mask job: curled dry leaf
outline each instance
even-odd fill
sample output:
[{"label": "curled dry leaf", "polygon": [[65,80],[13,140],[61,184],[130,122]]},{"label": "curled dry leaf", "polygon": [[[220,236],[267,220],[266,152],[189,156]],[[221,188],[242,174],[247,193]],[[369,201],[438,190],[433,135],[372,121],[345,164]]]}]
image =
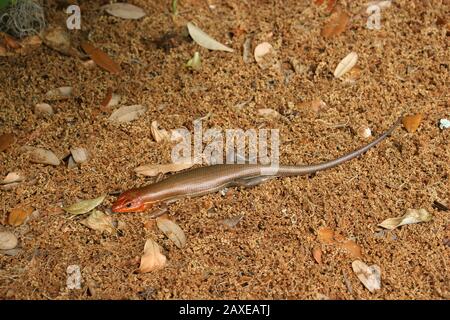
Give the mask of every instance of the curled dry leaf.
[{"label": "curled dry leaf", "polygon": [[201,46],[206,48],[210,50],[218,50],[222,51],[233,52],[234,50],[228,47],[217,41],[203,31],[199,28],[190,22],[187,25],[188,31],[190,35],[195,42]]},{"label": "curled dry leaf", "polygon": [[276,119],[280,117],[281,116],[276,110],[268,108],[257,109],[258,115],[259,115],[266,118],[272,119]]},{"label": "curled dry leaf", "polygon": [[419,114],[405,116],[402,120],[403,125],[407,131],[411,133],[415,132],[418,128],[422,120],[423,116],[421,113],[417,113]]},{"label": "curled dry leaf", "polygon": [[54,101],[55,100],[62,100],[70,98],[73,92],[73,88],[70,86],[64,86],[62,87],[61,87],[49,90],[46,94],[45,97],[46,100]]},{"label": "curled dry leaf", "polygon": [[61,27],[57,27],[53,28],[49,28],[43,31],[41,35],[42,40],[44,44],[53,49],[65,55],[72,56],[79,56],[79,54],[72,46],[69,34]]},{"label": "curled dry leaf", "polygon": [[89,154],[87,150],[87,149],[80,147],[78,148],[71,148],[71,150],[70,150],[74,161],[78,164],[80,164],[86,162],[89,158]]},{"label": "curled dry leaf", "polygon": [[17,172],[11,172],[7,174],[7,175],[0,183],[2,185],[4,185],[19,182],[21,182],[26,178]]},{"label": "curled dry leaf", "polygon": [[343,59],[340,62],[336,68],[334,72],[334,76],[337,78],[341,78],[344,74],[351,70],[356,64],[358,59],[358,56],[356,52],[351,52]]},{"label": "curled dry leaf", "polygon": [[119,73],[121,70],[120,66],[114,61],[104,52],[101,49],[97,48],[88,42],[83,42],[81,45],[83,49],[96,64],[107,71],[111,72],[109,73],[115,74]]},{"label": "curled dry leaf", "polygon": [[116,229],[113,224],[113,220],[112,217],[98,210],[94,209],[90,215],[85,219],[81,220],[80,223],[94,230],[101,231],[101,232],[105,231],[112,234],[115,233]]},{"label": "curled dry leaf", "polygon": [[30,159],[30,161],[34,163],[47,164],[57,166],[61,163],[59,159],[52,151],[41,148],[33,147],[27,147],[29,146],[22,148],[28,152]]},{"label": "curled dry leaf", "polygon": [[158,244],[152,240],[148,239],[145,244],[144,249],[144,253],[141,258],[140,265],[139,269],[140,273],[144,273],[153,271],[158,270],[164,267],[166,263],[166,257],[160,252],[160,248]]},{"label": "curled dry leaf", "polygon": [[10,250],[16,247],[18,243],[18,240],[16,236],[12,233],[8,231],[0,231],[0,250]]},{"label": "curled dry leaf", "polygon": [[244,217],[244,215],[242,214],[238,214],[238,215],[225,219],[221,220],[221,223],[226,226],[230,228],[234,228]]},{"label": "curled dry leaf", "polygon": [[258,65],[261,69],[266,69],[270,68],[275,67],[278,65],[278,61],[276,52],[270,43],[266,42],[257,45],[254,51],[254,57]]},{"label": "curled dry leaf", "polygon": [[186,245],[186,237],[182,229],[176,223],[169,219],[164,217],[157,217],[156,222],[158,227],[177,247],[181,249],[182,248]]},{"label": "curled dry leaf", "polygon": [[159,129],[159,126],[157,121],[156,120],[151,123],[151,131],[152,135],[156,142],[169,141],[171,140],[171,135],[168,131],[163,129]]},{"label": "curled dry leaf", "polygon": [[368,290],[372,293],[377,290],[381,289],[381,270],[379,266],[375,265],[370,266],[370,267],[363,262],[359,260],[355,260],[352,264],[352,268],[354,272],[358,278]]},{"label": "curled dry leaf", "polygon": [[54,114],[54,112],[52,106],[46,103],[39,103],[35,105],[35,113],[38,115],[49,116]]},{"label": "curled dry leaf", "polygon": [[175,172],[190,168],[195,164],[193,163],[172,163],[168,164],[162,164],[148,165],[140,166],[135,169],[135,172],[140,175],[149,176],[156,176],[159,174],[164,174],[170,172]]},{"label": "curled dry leaf", "polygon": [[322,251],[320,247],[318,246],[314,248],[313,247],[312,254],[314,259],[319,265],[322,264]]},{"label": "curled dry leaf", "polygon": [[27,218],[32,214],[34,209],[30,206],[27,206],[23,207],[19,207],[12,209],[8,217],[8,224],[12,226],[18,226],[24,223]]},{"label": "curled dry leaf", "polygon": [[329,20],[323,28],[321,32],[321,35],[326,38],[330,38],[338,35],[345,31],[350,20],[350,18],[348,14],[344,11],[340,9],[334,11]]},{"label": "curled dry leaf", "polygon": [[8,133],[0,135],[0,152],[2,152],[9,148],[15,141],[15,135],[11,133]]},{"label": "curled dry leaf", "polygon": [[428,222],[432,220],[433,216],[424,209],[408,209],[405,215],[395,218],[390,218],[383,221],[383,222],[378,225],[386,229],[392,230],[396,228],[407,224],[411,224],[423,222]]},{"label": "curled dry leaf", "polygon": [[102,203],[106,196],[106,194],[94,199],[84,200],[73,204],[67,207],[63,208],[65,211],[71,214],[75,215],[79,215],[84,214],[92,210]]},{"label": "curled dry leaf", "polygon": [[103,9],[111,15],[121,18],[126,19],[139,19],[145,16],[146,16],[146,14],[144,10],[139,7],[136,6],[128,3],[111,3],[113,4],[108,4],[102,7],[102,9]]},{"label": "curled dry leaf", "polygon": [[133,105],[131,106],[123,106],[114,111],[109,118],[110,121],[120,122],[125,123],[130,122],[137,119],[145,113],[147,109],[145,106],[139,105]]}]

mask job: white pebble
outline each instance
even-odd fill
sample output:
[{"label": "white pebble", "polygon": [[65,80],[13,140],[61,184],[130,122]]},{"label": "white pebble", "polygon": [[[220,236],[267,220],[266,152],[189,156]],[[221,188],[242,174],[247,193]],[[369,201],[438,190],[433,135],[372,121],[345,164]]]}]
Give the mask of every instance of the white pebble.
[{"label": "white pebble", "polygon": [[440,119],[439,124],[439,128],[442,130],[450,128],[450,120],[446,119]]}]

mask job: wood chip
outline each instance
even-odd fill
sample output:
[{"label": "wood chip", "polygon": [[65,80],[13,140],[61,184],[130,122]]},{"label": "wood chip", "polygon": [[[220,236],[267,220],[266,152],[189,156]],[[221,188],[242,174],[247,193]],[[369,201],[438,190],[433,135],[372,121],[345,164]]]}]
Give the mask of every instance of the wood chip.
[{"label": "wood chip", "polygon": [[80,223],[86,226],[91,229],[102,232],[107,232],[111,234],[115,233],[116,229],[113,224],[113,218],[110,216],[98,210],[94,209],[90,215],[85,219],[81,220]]}]

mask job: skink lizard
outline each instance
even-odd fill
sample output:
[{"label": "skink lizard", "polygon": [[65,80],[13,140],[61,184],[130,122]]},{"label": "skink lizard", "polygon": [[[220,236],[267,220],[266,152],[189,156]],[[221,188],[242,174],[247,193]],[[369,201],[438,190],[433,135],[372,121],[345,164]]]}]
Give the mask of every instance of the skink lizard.
[{"label": "skink lizard", "polygon": [[[221,164],[197,168],[174,174],[163,180],[140,188],[133,189],[123,192],[112,206],[112,211],[117,213],[132,212],[141,212],[161,205],[165,207],[166,205],[182,198],[200,196],[218,191],[224,188],[238,186],[249,187],[257,185],[271,178],[286,176],[296,176],[305,175],[331,168],[357,157],[376,145],[387,137],[397,127],[401,120],[401,117],[396,123],[378,138],[365,146],[350,153],[333,160],[314,165],[280,165],[278,169],[274,174],[270,166],[257,164]],[[162,210],[156,212],[153,216],[154,217],[160,214],[164,211]]]}]

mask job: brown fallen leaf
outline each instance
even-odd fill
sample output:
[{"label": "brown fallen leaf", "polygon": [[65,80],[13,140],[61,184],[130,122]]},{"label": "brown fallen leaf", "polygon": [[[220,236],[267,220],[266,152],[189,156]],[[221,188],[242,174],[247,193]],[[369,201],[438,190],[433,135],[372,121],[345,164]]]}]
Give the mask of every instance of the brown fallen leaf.
[{"label": "brown fallen leaf", "polygon": [[115,233],[116,229],[113,224],[113,220],[112,217],[98,210],[93,210],[91,214],[85,219],[81,220],[80,223],[88,227],[88,228],[102,232],[105,231],[111,234]]},{"label": "brown fallen leaf", "polygon": [[183,231],[179,226],[178,224],[167,218],[163,217],[157,217],[156,222],[158,227],[177,247],[181,249],[182,248],[186,245],[186,237]]},{"label": "brown fallen leaf", "polygon": [[318,246],[317,246],[313,248],[312,253],[313,257],[318,264],[321,265],[322,263],[322,251],[320,247]]},{"label": "brown fallen leaf", "polygon": [[11,133],[8,133],[0,135],[0,152],[2,152],[9,148],[15,141],[15,135]]},{"label": "brown fallen leaf", "polygon": [[28,216],[30,216],[34,209],[30,206],[27,206],[23,207],[19,207],[12,209],[12,210],[9,215],[8,220],[8,224],[12,226],[18,226],[24,223]]},{"label": "brown fallen leaf", "polygon": [[140,105],[132,105],[130,106],[123,106],[117,109],[112,113],[108,119],[109,120],[115,122],[127,123],[135,120],[142,116],[147,111],[147,107]]},{"label": "brown fallen leaf", "polygon": [[83,49],[90,57],[96,64],[107,71],[111,72],[112,74],[116,74],[121,72],[121,69],[119,65],[114,61],[104,52],[101,49],[97,48],[88,42],[84,42],[80,45]]},{"label": "brown fallen leaf", "polygon": [[166,263],[166,257],[160,252],[160,248],[158,244],[152,240],[148,239],[145,244],[144,249],[144,253],[141,257],[139,271],[140,273],[144,273],[153,271],[158,270],[164,267]]},{"label": "brown fallen leaf", "polygon": [[350,18],[348,14],[344,11],[338,7],[336,7],[330,18],[326,24],[323,28],[321,32],[321,35],[326,38],[330,38],[339,35],[345,31],[350,20]]},{"label": "brown fallen leaf", "polygon": [[70,56],[77,57],[80,55],[78,51],[72,47],[71,40],[69,35],[63,28],[58,26],[59,27],[52,27],[48,28],[41,33],[41,37],[44,44],[53,49],[65,55]]},{"label": "brown fallen leaf", "polygon": [[13,37],[5,33],[1,32],[0,33],[0,34],[7,48],[15,49],[13,50],[19,49],[22,47],[19,41],[17,40]]},{"label": "brown fallen leaf", "polygon": [[403,125],[407,131],[411,133],[415,132],[418,128],[422,120],[423,116],[421,113],[420,113],[413,115],[405,116],[402,120]]},{"label": "brown fallen leaf", "polygon": [[57,166],[61,163],[59,159],[52,151],[41,148],[33,147],[29,147],[27,146],[22,149],[29,152],[30,160],[31,162],[36,163],[47,164]]},{"label": "brown fallen leaf", "polygon": [[7,174],[7,175],[1,182],[0,180],[0,185],[5,185],[13,183],[21,182],[26,179],[25,178],[24,176],[17,172],[11,172]]}]

